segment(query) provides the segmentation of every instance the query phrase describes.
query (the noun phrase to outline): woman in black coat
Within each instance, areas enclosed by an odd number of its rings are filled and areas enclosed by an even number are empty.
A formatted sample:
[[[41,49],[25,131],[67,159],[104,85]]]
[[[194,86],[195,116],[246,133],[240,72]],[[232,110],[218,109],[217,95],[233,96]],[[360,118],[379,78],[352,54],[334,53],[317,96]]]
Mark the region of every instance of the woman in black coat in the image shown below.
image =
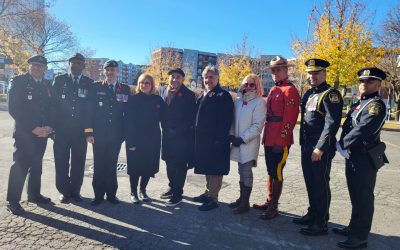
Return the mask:
[[[161,136],[160,123],[164,124],[165,106],[163,99],[159,96],[154,94],[155,88],[153,77],[147,74],[142,74],[138,79],[137,89],[136,87],[137,94],[133,95],[129,100],[125,122],[126,146],[128,169],[128,173],[130,177],[131,193],[131,199],[133,203],[139,203],[140,198],[144,201],[151,201],[146,192],[146,187],[150,178],[154,176],[159,170],[159,166],[161,142]],[[141,177],[139,198],[137,188],[140,176]]]

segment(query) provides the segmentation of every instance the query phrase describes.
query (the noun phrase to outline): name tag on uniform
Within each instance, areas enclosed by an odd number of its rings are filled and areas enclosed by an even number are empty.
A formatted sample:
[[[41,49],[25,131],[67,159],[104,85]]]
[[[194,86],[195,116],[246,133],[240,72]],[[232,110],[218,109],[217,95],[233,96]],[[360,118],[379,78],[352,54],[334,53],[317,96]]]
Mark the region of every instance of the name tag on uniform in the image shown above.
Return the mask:
[[[32,95],[28,95],[27,99],[30,100],[32,100]]]
[[[103,102],[98,102],[100,108],[101,107],[103,106]]]
[[[87,96],[88,90],[86,89],[79,88],[78,91],[78,97],[82,98],[86,98]]]
[[[128,102],[128,95],[122,94],[116,94],[116,100],[119,102]]]
[[[66,95],[65,97],[65,94],[62,94],[61,97],[63,99],[65,99]]]
[[[318,103],[318,97],[320,96],[316,95],[312,97],[307,101],[306,108],[307,111],[315,111],[317,107]]]

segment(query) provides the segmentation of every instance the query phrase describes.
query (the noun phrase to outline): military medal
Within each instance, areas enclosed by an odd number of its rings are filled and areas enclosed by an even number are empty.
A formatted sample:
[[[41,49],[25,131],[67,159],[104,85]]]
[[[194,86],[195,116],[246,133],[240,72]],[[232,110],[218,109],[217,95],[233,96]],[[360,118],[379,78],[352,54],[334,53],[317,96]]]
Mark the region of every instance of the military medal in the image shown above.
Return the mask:
[[[103,106],[103,102],[99,102],[99,106],[102,107]]]
[[[63,99],[65,99],[65,94],[62,94],[61,97]]]
[[[28,95],[28,100],[32,100],[32,95]]]

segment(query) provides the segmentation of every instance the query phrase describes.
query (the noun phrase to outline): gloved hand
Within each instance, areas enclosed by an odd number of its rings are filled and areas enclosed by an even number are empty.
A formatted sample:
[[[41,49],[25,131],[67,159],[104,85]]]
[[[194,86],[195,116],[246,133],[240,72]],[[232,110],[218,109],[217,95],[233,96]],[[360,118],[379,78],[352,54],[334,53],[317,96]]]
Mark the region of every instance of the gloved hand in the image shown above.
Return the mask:
[[[239,147],[240,145],[245,143],[241,137],[235,137],[232,142],[232,145],[235,147]]]
[[[276,144],[275,143],[272,149],[272,152],[275,153],[283,153],[283,147],[280,146]]]

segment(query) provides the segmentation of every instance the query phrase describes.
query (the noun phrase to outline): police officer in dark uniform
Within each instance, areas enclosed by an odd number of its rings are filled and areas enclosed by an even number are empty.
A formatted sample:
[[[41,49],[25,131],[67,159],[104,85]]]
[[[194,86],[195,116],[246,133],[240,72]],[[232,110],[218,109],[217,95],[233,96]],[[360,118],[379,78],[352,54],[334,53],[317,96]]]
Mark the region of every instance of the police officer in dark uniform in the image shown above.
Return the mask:
[[[293,220],[294,223],[309,226],[300,230],[302,234],[310,236],[324,235],[328,233],[327,224],[329,217],[329,209],[331,196],[329,183],[330,177],[331,162],[335,152],[336,134],[340,125],[342,113],[343,101],[340,92],[332,88],[326,81],[326,68],[330,65],[327,61],[315,58],[305,61],[307,76],[312,87],[304,95],[301,104],[301,120],[300,137],[302,168],[307,190],[309,201],[308,213],[304,216]]]
[[[89,90],[89,97],[86,116],[85,130],[87,141],[93,145],[94,165],[94,172],[92,184],[95,196],[90,205],[99,205],[104,199],[104,195],[107,194],[107,200],[114,205],[120,203],[116,196],[118,186],[117,181],[117,163],[121,145],[124,140],[124,136],[123,119],[130,92],[129,86],[118,82],[118,63],[114,60],[108,60],[103,67],[105,76],[105,80],[100,82],[95,82]]]
[[[12,79],[8,105],[10,114],[13,118],[15,122],[13,137],[15,141],[14,145],[15,149],[13,155],[14,164],[11,166],[8,184],[7,200],[8,202],[7,207],[10,212],[16,215],[24,214],[24,210],[19,203],[25,180],[28,173],[28,201],[38,203],[48,203],[52,200],[40,194],[41,184],[42,162],[46,147],[48,135],[52,132],[50,103],[51,87],[49,82],[44,79],[44,74],[47,69],[47,61],[45,57],[38,55],[32,57],[28,60],[29,66],[28,73],[17,76]]]
[[[55,131],[54,146],[54,153],[56,173],[56,187],[61,194],[59,200],[63,203],[68,203],[71,198],[76,201],[82,201],[80,191],[83,181],[86,156],[87,146],[86,137],[84,131],[84,121],[89,87],[93,84],[93,80],[81,74],[85,66],[85,57],[78,52],[69,59],[69,64],[70,72],[56,77],[53,84],[52,90],[54,126]],[[71,166],[70,162],[71,157]]]
[[[378,92],[382,81],[386,78],[386,74],[382,70],[373,67],[371,68],[365,68],[358,71],[359,81],[359,90],[361,98],[357,103],[353,104],[343,125],[343,130],[338,144],[339,150],[346,158],[346,176],[352,207],[351,219],[349,225],[343,228],[333,228],[333,232],[341,235],[348,236],[347,240],[338,243],[338,247],[349,249],[362,248],[367,247],[367,240],[371,227],[374,209],[374,190],[376,179],[378,169],[388,162],[384,152],[385,148],[385,144],[380,141],[380,132],[385,120],[386,114],[386,107],[384,103],[380,98]]]

